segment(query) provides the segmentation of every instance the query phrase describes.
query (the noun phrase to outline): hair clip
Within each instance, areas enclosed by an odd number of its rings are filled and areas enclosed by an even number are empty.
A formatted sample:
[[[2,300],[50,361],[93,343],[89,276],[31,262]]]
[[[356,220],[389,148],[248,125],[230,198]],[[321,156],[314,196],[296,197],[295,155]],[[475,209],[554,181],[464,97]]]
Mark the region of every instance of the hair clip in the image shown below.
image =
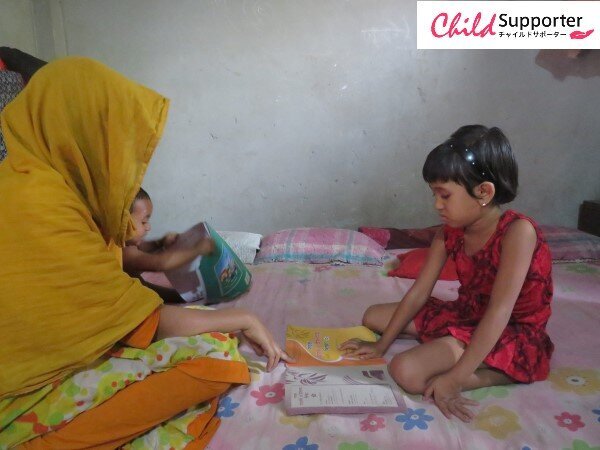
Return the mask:
[[[485,177],[485,171],[484,171],[479,168],[475,158],[474,154],[470,149],[466,148],[464,150],[464,159],[469,163],[484,177]]]
[[[465,151],[460,152],[458,147],[452,142],[447,143],[451,149],[457,152],[459,152],[466,162],[472,165],[476,172],[480,174],[482,178],[487,179],[487,174],[479,165],[472,150],[466,147],[460,146]]]

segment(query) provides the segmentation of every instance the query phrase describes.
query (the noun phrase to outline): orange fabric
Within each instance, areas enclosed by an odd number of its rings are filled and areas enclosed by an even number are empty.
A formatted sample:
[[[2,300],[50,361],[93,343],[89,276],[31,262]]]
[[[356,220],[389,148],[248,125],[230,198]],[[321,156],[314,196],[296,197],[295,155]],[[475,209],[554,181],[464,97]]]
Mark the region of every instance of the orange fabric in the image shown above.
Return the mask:
[[[213,401],[211,405],[211,409],[206,413],[199,416],[188,425],[187,432],[190,436],[195,436],[195,439],[186,445],[185,450],[201,450],[206,447],[216,432],[221,422],[220,418],[214,416],[218,406],[218,401]]]
[[[166,420],[190,407],[213,398],[211,409],[194,421],[193,432],[200,434],[194,446],[204,442],[203,446],[189,447],[195,449],[204,448],[218,427],[219,420],[213,417],[217,407],[216,397],[224,392],[230,387],[229,383],[201,380],[188,375],[176,367],[165,372],[154,374],[142,381],[132,384],[99,406],[78,416],[61,429],[36,438],[19,446],[20,450],[68,450],[86,448],[101,450],[113,449],[133,440]]]
[[[237,383],[246,384],[250,383],[250,377],[247,364],[239,361],[228,361],[215,358],[203,357],[187,361],[178,364],[177,368],[183,372],[193,377],[211,381],[218,381],[232,383]]]
[[[397,255],[400,262],[398,267],[388,272],[388,276],[401,277],[401,278],[416,279],[425,263],[429,249],[427,248],[421,248]],[[449,257],[443,267],[438,279],[452,281],[458,280],[456,265],[453,259]]]
[[[150,345],[158,327],[160,316],[160,308],[157,308],[139,325],[121,340],[122,343],[128,346],[138,348],[145,348]]]
[[[185,450],[201,450],[205,449],[212,439],[218,428],[221,422],[219,418],[213,417],[206,426],[201,435],[197,438],[186,445]]]

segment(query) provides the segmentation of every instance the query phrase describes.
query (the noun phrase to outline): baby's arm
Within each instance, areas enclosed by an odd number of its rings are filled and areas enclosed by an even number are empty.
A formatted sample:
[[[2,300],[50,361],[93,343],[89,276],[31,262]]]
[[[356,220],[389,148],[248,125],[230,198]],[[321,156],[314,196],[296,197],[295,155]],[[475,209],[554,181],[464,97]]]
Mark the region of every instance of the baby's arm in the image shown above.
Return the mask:
[[[360,343],[355,340],[347,341],[340,348],[347,351],[346,356],[367,358],[378,357],[384,354],[392,343],[407,326],[429,298],[447,258],[444,241],[443,230],[439,229],[435,236],[428,253],[427,259],[416,281],[399,303],[381,337],[377,343]]]
[[[128,273],[137,273],[147,271],[165,271],[174,269],[192,260],[198,256],[210,254],[214,249],[214,241],[209,238],[202,238],[192,247],[175,249],[171,247],[159,252],[151,253],[145,252],[134,246],[126,246],[123,250],[123,260],[124,270]]]
[[[498,271],[493,286],[488,306],[472,337],[471,341],[454,367],[450,370],[449,374],[459,381],[467,379],[481,364],[485,358],[496,344],[510,319],[513,308],[523,285],[530,266],[537,239],[535,229],[529,221],[520,219],[510,225],[502,241],[502,248]]]
[[[143,241],[137,246],[139,250],[148,253],[153,253],[167,248],[174,243],[177,239],[179,233],[168,233],[160,239],[154,240]]]

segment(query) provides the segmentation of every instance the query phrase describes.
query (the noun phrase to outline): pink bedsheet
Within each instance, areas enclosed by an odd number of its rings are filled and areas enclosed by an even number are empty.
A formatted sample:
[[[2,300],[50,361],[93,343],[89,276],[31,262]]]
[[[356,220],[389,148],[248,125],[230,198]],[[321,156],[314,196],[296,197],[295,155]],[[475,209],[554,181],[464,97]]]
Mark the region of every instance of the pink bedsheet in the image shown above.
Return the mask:
[[[406,396],[408,412],[400,414],[319,415],[286,417],[283,407],[283,364],[270,374],[263,371],[264,363],[252,362],[252,385],[232,389],[220,402],[219,413],[223,423],[208,448],[214,450],[254,449],[259,450],[289,450],[484,449],[570,449],[600,449],[600,348],[598,337],[600,321],[600,265],[571,263],[554,266],[555,295],[549,333],[556,347],[549,380],[528,385],[513,385],[475,390],[464,394],[480,402],[475,419],[469,424],[445,419],[433,404],[424,401],[418,396]],[[257,312],[282,344],[286,324],[338,327],[359,324],[364,310],[372,303],[398,301],[414,281],[384,276],[389,267],[310,265],[289,263],[270,263],[251,267],[254,279],[250,292],[227,306],[239,306]],[[457,294],[457,282],[438,282],[432,295],[451,301]],[[416,344],[413,340],[397,340],[386,356],[387,360],[396,352]],[[246,347],[246,353],[253,361],[261,361]]]

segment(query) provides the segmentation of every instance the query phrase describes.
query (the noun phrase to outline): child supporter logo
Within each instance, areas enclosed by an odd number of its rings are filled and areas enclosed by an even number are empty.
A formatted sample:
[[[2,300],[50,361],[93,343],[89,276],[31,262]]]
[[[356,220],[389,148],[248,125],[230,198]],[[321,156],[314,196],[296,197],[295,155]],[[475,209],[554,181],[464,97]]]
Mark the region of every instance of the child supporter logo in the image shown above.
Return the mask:
[[[417,48],[422,49],[501,49],[510,48],[553,49],[581,49],[600,48],[600,32],[594,32],[600,25],[600,2],[574,1],[556,1],[544,2],[544,8],[540,9],[539,1],[417,1]]]

